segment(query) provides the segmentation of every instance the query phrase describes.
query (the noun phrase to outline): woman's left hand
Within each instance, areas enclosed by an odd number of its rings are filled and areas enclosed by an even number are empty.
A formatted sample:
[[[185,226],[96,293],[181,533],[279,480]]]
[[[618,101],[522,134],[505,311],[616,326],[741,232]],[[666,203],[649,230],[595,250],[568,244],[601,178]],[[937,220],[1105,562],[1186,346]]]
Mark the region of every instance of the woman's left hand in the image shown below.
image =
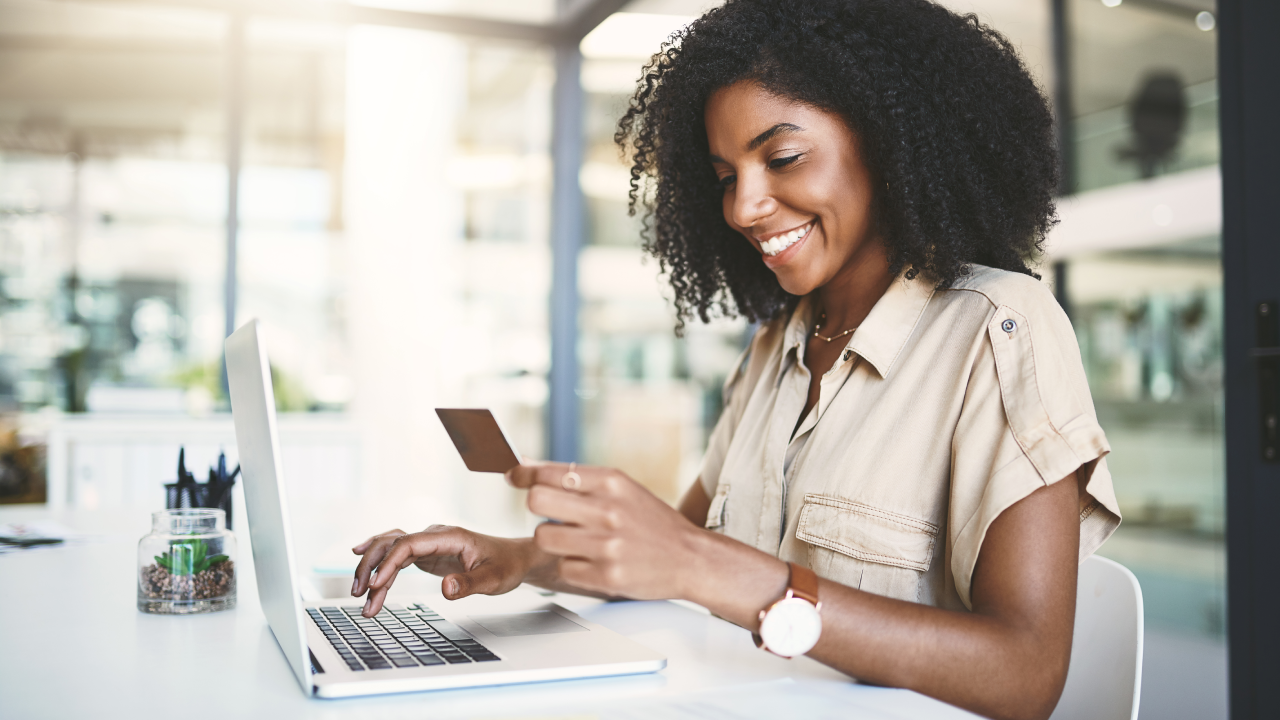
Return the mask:
[[[636,599],[667,599],[687,596],[686,579],[700,555],[693,550],[700,528],[618,469],[574,465],[559,463],[520,464],[505,475],[512,486],[529,489],[527,503],[531,512],[563,523],[545,523],[538,527],[533,538],[539,550],[561,557],[559,579],[574,586],[612,596],[621,596]]]

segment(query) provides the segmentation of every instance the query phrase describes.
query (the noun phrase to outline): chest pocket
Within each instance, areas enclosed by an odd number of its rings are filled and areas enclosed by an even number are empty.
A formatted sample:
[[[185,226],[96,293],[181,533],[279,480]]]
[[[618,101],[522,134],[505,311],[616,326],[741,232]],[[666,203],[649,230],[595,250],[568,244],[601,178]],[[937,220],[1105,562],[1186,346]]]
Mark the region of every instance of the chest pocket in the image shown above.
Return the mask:
[[[808,493],[804,498],[797,529],[797,538],[810,545],[810,567],[821,576],[880,595],[917,602],[921,578],[930,566],[937,541],[938,525],[842,498]]]

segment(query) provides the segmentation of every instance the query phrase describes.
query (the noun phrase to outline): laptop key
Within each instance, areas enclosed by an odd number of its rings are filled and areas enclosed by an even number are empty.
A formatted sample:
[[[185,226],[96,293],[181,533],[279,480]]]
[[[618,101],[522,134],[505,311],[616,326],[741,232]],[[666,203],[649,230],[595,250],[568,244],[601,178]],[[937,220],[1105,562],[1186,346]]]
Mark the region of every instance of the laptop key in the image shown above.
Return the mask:
[[[463,654],[459,653],[455,655],[451,654],[442,656],[449,664],[462,664],[471,662],[471,659]]]
[[[476,653],[471,656],[474,661],[479,662],[497,661],[501,659],[491,653]]]
[[[445,660],[436,655],[432,654],[430,655],[417,655],[413,656],[423,665],[428,666],[445,664]]]

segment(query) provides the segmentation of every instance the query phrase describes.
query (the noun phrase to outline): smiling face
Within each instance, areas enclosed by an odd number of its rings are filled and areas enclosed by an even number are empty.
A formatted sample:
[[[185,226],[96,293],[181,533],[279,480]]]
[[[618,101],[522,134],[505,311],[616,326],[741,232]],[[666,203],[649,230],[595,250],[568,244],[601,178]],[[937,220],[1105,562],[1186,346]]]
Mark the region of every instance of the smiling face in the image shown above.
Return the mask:
[[[862,160],[857,137],[839,115],[769,93],[755,83],[743,81],[716,91],[706,103],[705,120],[712,164],[724,188],[723,211],[726,222],[751,243],[788,293],[802,296],[842,279],[852,280],[870,270],[879,276],[888,269],[884,245],[875,234],[872,219],[873,175]]]

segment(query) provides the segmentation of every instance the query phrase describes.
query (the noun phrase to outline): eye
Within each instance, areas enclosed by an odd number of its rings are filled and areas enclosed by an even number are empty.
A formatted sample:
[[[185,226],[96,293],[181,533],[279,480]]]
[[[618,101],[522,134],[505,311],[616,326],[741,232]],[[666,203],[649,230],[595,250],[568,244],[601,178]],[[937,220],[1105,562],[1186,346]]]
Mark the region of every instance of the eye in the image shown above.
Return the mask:
[[[731,186],[736,180],[736,175],[732,174],[718,178],[717,185],[723,189],[726,189]]]
[[[803,153],[799,153],[792,156],[774,159],[769,162],[769,169],[779,169],[787,166],[793,163],[801,157]]]

